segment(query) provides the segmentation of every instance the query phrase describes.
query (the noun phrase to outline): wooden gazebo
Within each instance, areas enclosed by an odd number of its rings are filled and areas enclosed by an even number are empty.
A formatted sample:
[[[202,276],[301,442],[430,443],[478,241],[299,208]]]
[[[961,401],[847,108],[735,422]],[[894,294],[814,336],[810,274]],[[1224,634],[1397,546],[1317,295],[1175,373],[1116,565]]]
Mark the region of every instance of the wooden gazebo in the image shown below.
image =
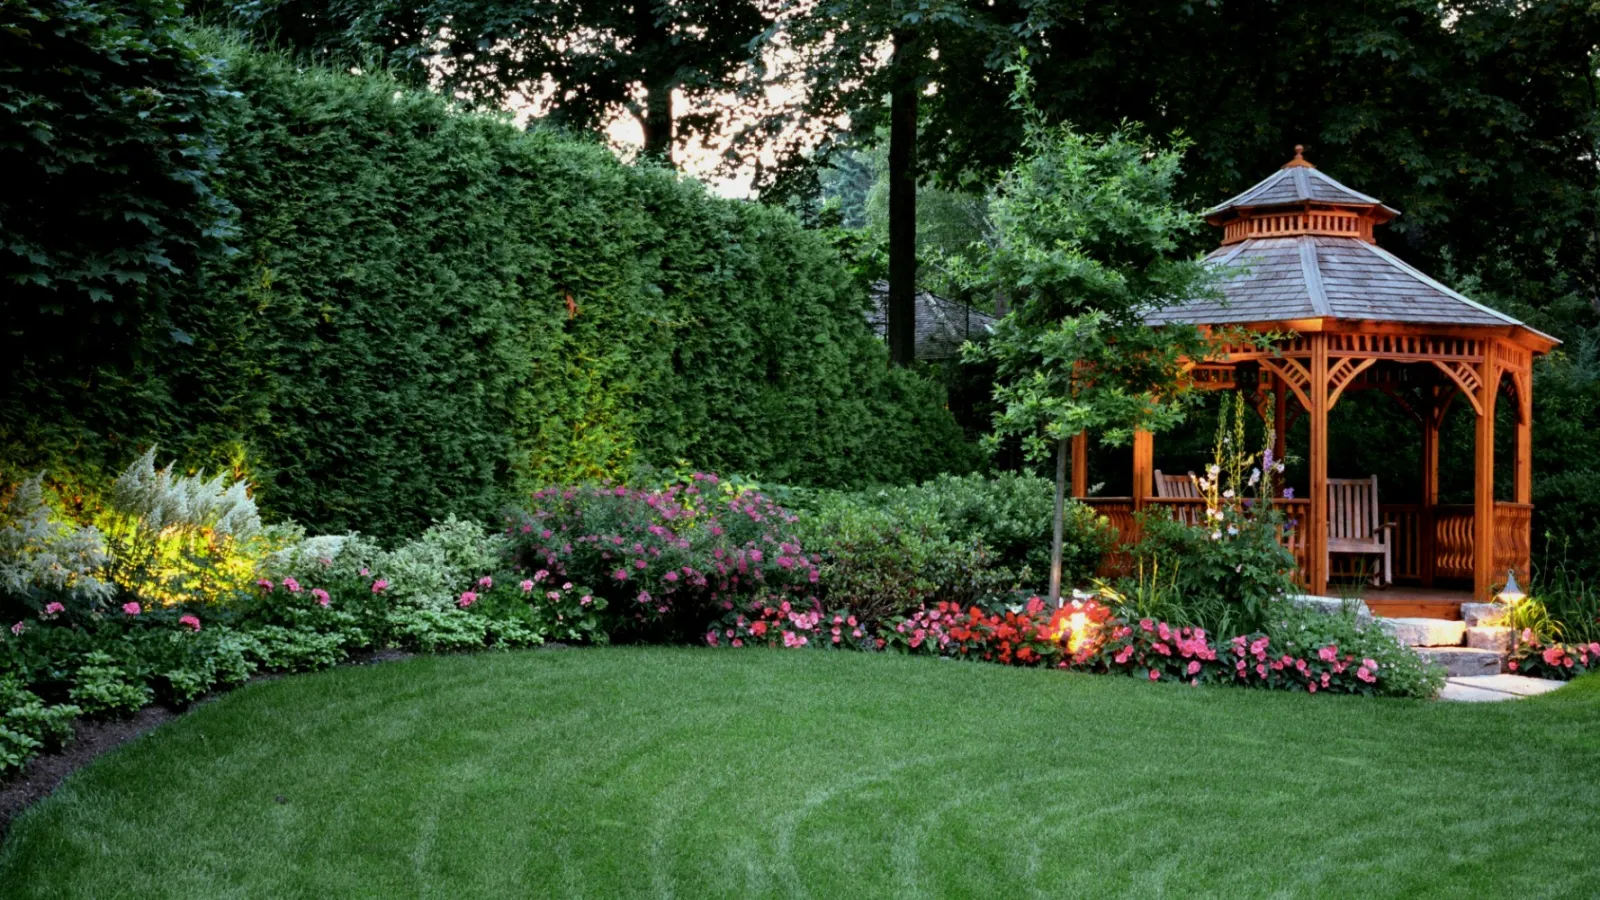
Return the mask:
[[[1374,229],[1400,214],[1379,200],[1350,189],[1305,161],[1298,146],[1293,160],[1261,182],[1207,212],[1207,221],[1223,229],[1223,244],[1207,260],[1226,269],[1220,286],[1222,298],[1170,306],[1148,317],[1153,326],[1176,321],[1290,335],[1267,349],[1246,345],[1219,347],[1212,358],[1194,364],[1193,375],[1204,387],[1252,391],[1259,409],[1270,403],[1283,426],[1302,413],[1309,423],[1309,496],[1283,501],[1302,525],[1290,539],[1308,592],[1323,595],[1330,583],[1328,413],[1347,391],[1376,390],[1395,398],[1418,423],[1423,438],[1421,503],[1379,505],[1392,534],[1395,578],[1428,587],[1448,581],[1470,582],[1474,598],[1484,598],[1510,569],[1526,577],[1531,554],[1532,359],[1559,344],[1556,340],[1442,285],[1375,244]],[[1083,434],[1073,444],[1073,493],[1106,514],[1131,540],[1134,513],[1157,506],[1183,507],[1198,500],[1154,497],[1152,435],[1140,432],[1134,439],[1133,497],[1087,498],[1087,442]],[[1439,433],[1444,414],[1453,402],[1468,404],[1476,416],[1475,503],[1443,507],[1439,502]],[[1515,475],[1510,500],[1495,498],[1495,411],[1502,393],[1516,410]],[[1286,427],[1279,427],[1277,454],[1283,459]]]

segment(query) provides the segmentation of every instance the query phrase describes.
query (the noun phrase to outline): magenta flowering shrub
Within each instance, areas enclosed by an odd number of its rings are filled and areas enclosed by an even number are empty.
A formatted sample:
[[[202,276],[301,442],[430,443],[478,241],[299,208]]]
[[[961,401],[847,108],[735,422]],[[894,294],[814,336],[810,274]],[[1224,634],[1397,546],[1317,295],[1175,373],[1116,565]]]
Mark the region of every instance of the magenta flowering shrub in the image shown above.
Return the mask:
[[[1524,629],[1517,637],[1516,645],[1506,667],[1510,672],[1531,677],[1565,680],[1576,677],[1600,666],[1600,642],[1579,643],[1543,642],[1532,629]]]
[[[690,483],[649,490],[621,486],[547,489],[534,494],[528,509],[507,516],[506,525],[516,564],[527,573],[547,572],[553,578],[592,586],[594,597],[608,600],[609,619],[623,632],[637,638],[689,635],[711,615],[735,611],[757,601],[775,606],[784,602],[814,604],[820,557],[805,552],[794,534],[795,515],[754,490],[728,497],[717,486],[717,476],[695,473]]]

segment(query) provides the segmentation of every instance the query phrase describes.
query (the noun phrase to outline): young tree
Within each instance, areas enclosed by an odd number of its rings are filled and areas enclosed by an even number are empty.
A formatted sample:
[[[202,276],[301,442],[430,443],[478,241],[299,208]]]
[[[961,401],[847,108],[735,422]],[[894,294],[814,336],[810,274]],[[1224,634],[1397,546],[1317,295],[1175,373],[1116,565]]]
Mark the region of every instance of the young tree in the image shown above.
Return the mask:
[[[1028,456],[1037,459],[1056,451],[1056,511],[1050,594],[1059,603],[1067,446],[1073,435],[1092,429],[1117,442],[1138,429],[1159,431],[1180,421],[1187,388],[1182,361],[1204,355],[1206,341],[1194,326],[1148,327],[1143,319],[1149,310],[1211,291],[1213,275],[1198,258],[1178,255],[1181,239],[1199,225],[1200,217],[1173,200],[1185,142],[1161,149],[1128,124],[1104,137],[1085,136],[1065,125],[1048,125],[1031,101],[1031,75],[1018,64],[1012,104],[1022,115],[1026,130],[1017,162],[1002,175],[991,204],[992,240],[974,248],[977,260],[962,272],[969,288],[1009,299],[1011,311],[998,322],[988,343],[967,346],[968,361],[994,363],[996,410],[991,445],[1007,435],[1020,436]]]

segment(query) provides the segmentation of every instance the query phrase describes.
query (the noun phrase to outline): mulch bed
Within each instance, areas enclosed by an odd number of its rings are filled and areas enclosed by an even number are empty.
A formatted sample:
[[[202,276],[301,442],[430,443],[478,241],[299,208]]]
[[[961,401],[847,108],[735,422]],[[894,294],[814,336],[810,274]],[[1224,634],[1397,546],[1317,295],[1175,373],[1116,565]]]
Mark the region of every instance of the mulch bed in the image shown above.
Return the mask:
[[[111,720],[78,719],[74,723],[74,739],[59,751],[41,755],[28,762],[20,772],[0,784],[0,840],[5,837],[12,821],[33,804],[50,795],[69,775],[92,762],[101,755],[152,730],[219,695],[212,693],[180,711],[162,706],[145,707],[128,718]],[[387,649],[353,656],[344,665],[367,665],[409,659],[413,654]],[[251,682],[276,679],[282,675],[267,673],[253,677]]]

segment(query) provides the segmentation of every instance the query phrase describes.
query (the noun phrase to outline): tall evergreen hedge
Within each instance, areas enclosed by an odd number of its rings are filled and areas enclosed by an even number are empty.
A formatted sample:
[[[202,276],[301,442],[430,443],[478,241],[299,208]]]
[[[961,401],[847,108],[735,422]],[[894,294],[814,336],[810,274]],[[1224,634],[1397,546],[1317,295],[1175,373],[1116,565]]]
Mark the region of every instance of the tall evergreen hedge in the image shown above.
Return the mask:
[[[863,322],[864,301],[825,242],[778,209],[716,197],[665,170],[623,165],[601,146],[548,133],[520,131],[501,118],[460,112],[436,95],[404,89],[388,79],[307,69],[200,34],[199,49],[222,58],[222,78],[237,97],[212,125],[223,152],[210,188],[238,209],[230,253],[213,255],[172,288],[163,305],[171,320],[128,334],[147,350],[132,370],[96,374],[93,391],[5,399],[0,449],[13,472],[43,465],[71,468],[92,483],[154,441],[188,465],[233,466],[255,478],[264,510],[316,527],[396,536],[450,512],[482,517],[519,492],[557,480],[623,476],[637,463],[694,465],[802,484],[844,486],[909,480],[971,466],[971,453],[935,384],[893,368]]]

